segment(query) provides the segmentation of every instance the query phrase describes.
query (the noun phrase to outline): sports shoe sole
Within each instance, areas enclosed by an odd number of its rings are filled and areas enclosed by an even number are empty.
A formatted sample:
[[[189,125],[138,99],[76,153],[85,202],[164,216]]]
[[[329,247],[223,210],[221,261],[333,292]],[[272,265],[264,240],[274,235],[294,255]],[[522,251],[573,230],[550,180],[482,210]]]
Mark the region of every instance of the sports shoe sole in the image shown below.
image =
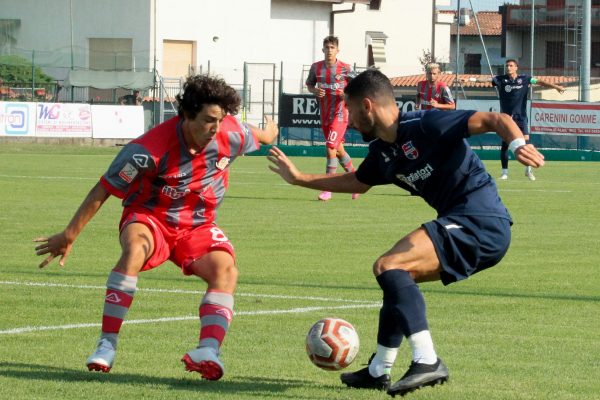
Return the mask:
[[[221,367],[216,362],[207,360],[200,361],[199,363],[195,363],[187,353],[181,360],[185,365],[185,369],[189,372],[197,372],[201,374],[202,378],[213,381],[218,380],[223,376],[223,371]]]
[[[391,396],[394,397],[397,395],[403,396],[409,393],[417,390],[427,386],[434,386],[438,384],[442,385],[443,384],[449,380],[449,377],[441,377],[414,387],[395,391],[388,389],[387,393]]]
[[[104,373],[108,373],[111,369],[111,367],[109,366],[97,363],[89,363],[91,364],[87,364],[88,370],[91,371],[99,371]]]

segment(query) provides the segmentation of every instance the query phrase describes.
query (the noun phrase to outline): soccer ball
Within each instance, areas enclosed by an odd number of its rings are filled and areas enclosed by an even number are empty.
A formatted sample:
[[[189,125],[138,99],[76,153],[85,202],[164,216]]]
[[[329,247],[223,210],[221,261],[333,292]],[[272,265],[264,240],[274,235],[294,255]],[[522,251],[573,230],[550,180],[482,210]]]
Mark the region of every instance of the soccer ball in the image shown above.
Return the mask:
[[[313,324],[308,333],[306,339],[306,350],[309,357],[313,364],[320,368],[327,370],[339,370],[344,368],[351,364],[355,358],[359,350],[359,338],[357,333],[353,326],[348,322],[339,318],[325,318]]]

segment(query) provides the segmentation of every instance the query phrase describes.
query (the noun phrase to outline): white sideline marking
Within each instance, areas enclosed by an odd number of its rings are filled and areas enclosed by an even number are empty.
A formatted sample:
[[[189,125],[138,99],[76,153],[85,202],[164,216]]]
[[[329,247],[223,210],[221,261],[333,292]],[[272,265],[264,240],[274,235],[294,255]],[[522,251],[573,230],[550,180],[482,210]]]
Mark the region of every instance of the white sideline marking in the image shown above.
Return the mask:
[[[235,316],[273,315],[278,314],[295,314],[326,310],[352,309],[361,308],[373,308],[382,306],[378,303],[367,303],[361,304],[330,307],[325,306],[321,307],[309,307],[280,310],[243,311],[234,312]],[[88,323],[86,324],[74,324],[51,326],[26,327],[4,330],[0,330],[0,335],[12,335],[42,331],[61,330],[96,327],[101,327],[101,323]],[[151,319],[134,320],[124,321],[124,325],[135,324],[143,324],[163,322],[183,321],[190,320],[198,320],[199,316],[185,316],[183,317],[174,317]]]
[[[259,297],[279,299],[302,300],[329,301],[334,301],[338,302],[363,304],[369,301],[367,300],[361,300],[341,299],[321,297],[307,296],[274,295],[270,294],[257,294],[240,292],[235,294],[235,296],[246,297]],[[0,281],[0,285],[30,286],[53,287],[67,288],[84,289],[98,289],[102,290],[106,289],[106,286],[82,285],[75,285],[39,282],[15,281]],[[206,291],[194,290],[170,289],[137,288],[138,292],[178,293],[181,294],[204,294]]]

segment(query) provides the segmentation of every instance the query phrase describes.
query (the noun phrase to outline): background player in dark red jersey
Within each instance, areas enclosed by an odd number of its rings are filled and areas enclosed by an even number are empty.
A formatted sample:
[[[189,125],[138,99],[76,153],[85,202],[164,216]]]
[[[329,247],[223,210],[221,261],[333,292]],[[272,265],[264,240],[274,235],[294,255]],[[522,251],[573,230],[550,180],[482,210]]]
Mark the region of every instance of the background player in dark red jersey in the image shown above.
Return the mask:
[[[426,80],[421,81],[417,84],[416,107],[418,109],[425,110],[429,109],[452,110],[456,108],[454,100],[450,90],[445,83],[439,80],[441,73],[439,64],[435,63],[429,63],[426,67]]]
[[[100,339],[95,352],[86,361],[89,370],[108,372],[112,367],[116,352],[119,331],[135,294],[139,272],[154,268],[169,260],[179,266],[185,275],[196,275],[208,283],[207,290],[199,305],[200,330],[198,347],[186,353],[182,359],[188,371],[198,371],[204,379],[217,380],[223,375],[224,367],[219,357],[220,347],[233,315],[234,293],[238,275],[233,247],[225,234],[214,222],[216,210],[223,198],[228,184],[228,168],[237,156],[256,150],[261,144],[272,144],[278,133],[277,125],[268,118],[265,130],[239,123],[232,115],[238,111],[241,97],[221,79],[198,75],[187,78],[182,95],[177,95],[179,115],[157,126],[125,146],[84,200],[63,232],[34,240],[40,244],[35,248],[38,255],[49,254],[39,266],[44,267],[56,257],[60,257],[59,264],[64,265],[76,238],[111,194],[123,199],[123,212],[120,225],[121,256],[108,276]]]
[[[394,243],[390,249],[376,259],[372,266],[372,271],[383,293],[383,303],[380,310],[376,352],[369,362],[368,367],[341,375],[341,381],[349,387],[387,390],[390,395],[402,395],[419,388],[445,382],[449,376],[448,369],[436,353],[427,320],[425,300],[417,284],[429,281],[440,281],[446,285],[465,279],[498,263],[504,257],[510,244],[512,219],[498,194],[495,182],[487,172],[483,164],[464,139],[475,134],[495,132],[508,143],[515,156],[522,164],[540,168],[544,163],[544,158],[533,145],[526,143],[516,123],[507,114],[460,110],[441,112],[436,110],[401,113],[396,104],[392,85],[388,78],[378,70],[370,69],[354,78],[345,90],[350,122],[370,143],[368,155],[355,172],[331,175],[301,173],[277,146],[270,149],[270,169],[279,174],[288,183],[312,189],[346,193],[364,193],[376,185],[393,184],[423,198],[436,212],[436,218],[424,223]],[[407,338],[412,351],[412,361],[406,373],[395,383],[391,384],[391,370],[403,338]],[[398,209],[399,218],[407,214],[406,210]],[[364,246],[373,248],[373,243],[369,242]]]
[[[332,174],[336,172],[339,162],[347,173],[355,170],[351,158],[345,150],[343,144],[348,122],[348,115],[344,100],[344,89],[353,75],[350,65],[336,59],[339,52],[339,39],[334,36],[328,36],[323,41],[323,52],[325,56],[324,60],[312,64],[306,83],[307,89],[319,99],[322,129],[326,143],[326,174]],[[323,191],[318,196],[319,200],[326,201],[331,198],[331,192]],[[352,198],[356,199],[359,194],[352,194]]]

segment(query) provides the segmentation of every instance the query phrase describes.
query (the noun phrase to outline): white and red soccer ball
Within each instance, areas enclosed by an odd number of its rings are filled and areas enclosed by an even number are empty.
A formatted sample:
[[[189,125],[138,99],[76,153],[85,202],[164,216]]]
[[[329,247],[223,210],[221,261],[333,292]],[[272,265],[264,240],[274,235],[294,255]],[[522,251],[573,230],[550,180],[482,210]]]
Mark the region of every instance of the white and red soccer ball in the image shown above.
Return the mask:
[[[348,322],[339,318],[324,318],[313,325],[310,329],[306,338],[306,350],[309,357],[313,364],[320,368],[328,370],[340,370],[350,365],[355,358],[359,350],[359,338],[357,333],[353,326]]]

